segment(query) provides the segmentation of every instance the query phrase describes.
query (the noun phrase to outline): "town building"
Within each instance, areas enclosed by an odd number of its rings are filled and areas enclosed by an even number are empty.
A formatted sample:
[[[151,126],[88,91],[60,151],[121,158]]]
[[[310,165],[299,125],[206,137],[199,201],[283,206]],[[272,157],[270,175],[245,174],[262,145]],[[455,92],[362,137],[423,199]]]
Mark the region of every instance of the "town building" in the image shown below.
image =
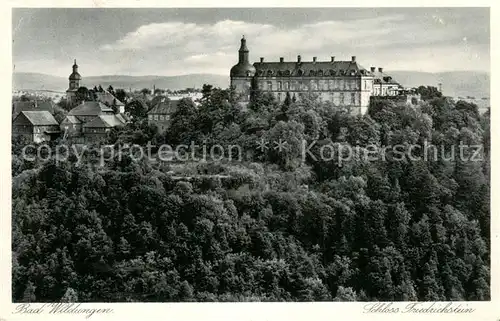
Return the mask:
[[[45,141],[49,141],[59,136],[60,132],[59,124],[50,112],[44,110],[42,111],[22,111],[17,115],[12,124],[12,136],[17,137],[21,136],[32,142],[39,143]]]
[[[113,109],[98,101],[85,101],[80,104],[69,111],[68,115],[62,120],[60,127],[63,132],[65,137],[82,138],[87,141],[106,135],[109,130],[107,129],[117,126],[122,126],[126,124],[128,120],[124,115],[114,113]]]
[[[172,116],[176,111],[178,106],[179,100],[172,100],[165,98],[159,102],[152,107],[148,112],[148,124],[153,126],[153,124],[157,126],[160,132],[165,132],[169,128],[171,121]]]
[[[12,120],[13,120],[18,116],[20,112],[25,111],[47,111],[52,114],[54,114],[54,106],[52,102],[50,101],[39,101],[35,98],[34,100],[24,101],[14,101],[12,104]]]
[[[70,105],[78,103],[76,100],[77,98],[77,93],[80,86],[80,82],[82,79],[81,75],[78,72],[78,66],[75,59],[73,67],[73,71],[69,77],[69,87],[66,93],[66,100]],[[112,93],[104,89],[95,92],[96,101],[100,102],[110,107],[112,106],[116,109],[118,113],[125,113],[125,104],[115,97]]]
[[[101,91],[96,92],[97,99],[95,99],[99,102],[103,103],[108,106],[112,107],[113,106],[115,107],[117,112],[120,113],[124,113],[125,111],[125,104],[116,98],[113,94],[108,91],[104,89],[101,93]]]
[[[92,121],[88,122],[83,125],[82,131],[83,135],[87,141],[96,141],[105,138],[108,134],[112,128],[126,125],[126,120],[119,114],[107,115],[101,114],[93,119]]]
[[[400,85],[383,72],[382,68],[375,74],[361,66],[356,60],[356,56],[352,56],[349,61],[337,61],[333,55],[329,61],[318,61],[316,56],[310,61],[304,61],[299,54],[296,61],[285,61],[282,56],[278,62],[266,62],[262,56],[259,62],[249,63],[249,51],[244,36],[240,46],[238,63],[230,69],[231,87],[241,95],[241,99],[245,103],[249,101],[253,89],[273,94],[278,101],[284,101],[287,94],[298,99],[303,95],[316,96],[323,101],[329,101],[336,106],[348,107],[353,114],[366,114],[370,101],[370,97],[375,96],[374,85],[378,84],[377,95],[392,95],[398,92]]]

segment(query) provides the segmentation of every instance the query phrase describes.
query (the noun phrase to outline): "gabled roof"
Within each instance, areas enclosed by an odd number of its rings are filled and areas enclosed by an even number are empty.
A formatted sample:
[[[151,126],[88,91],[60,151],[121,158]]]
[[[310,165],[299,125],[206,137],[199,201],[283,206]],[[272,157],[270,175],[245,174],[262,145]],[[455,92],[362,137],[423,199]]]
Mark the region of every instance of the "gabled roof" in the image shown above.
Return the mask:
[[[44,111],[44,110],[49,112],[52,113],[54,112],[54,107],[52,103],[48,101],[17,101],[13,103],[13,106],[12,115],[14,119],[20,112],[25,111]]]
[[[118,106],[124,106],[124,103],[119,100],[112,94],[109,91],[105,90],[101,91],[103,92],[96,92],[98,101],[102,102],[103,103],[107,103],[110,105],[112,105],[114,101],[115,103],[115,105]]]
[[[113,110],[109,107],[100,102],[92,101],[85,101],[80,104],[69,111],[68,115],[75,116],[96,116],[101,114],[105,112],[113,112]]]
[[[22,115],[24,115],[33,126],[43,126],[54,125],[58,126],[59,124],[58,123],[51,113],[47,111],[22,111],[18,117]]]
[[[316,61],[288,62],[257,62],[253,64],[257,71],[256,76],[267,76],[269,75],[274,77],[279,76],[311,76],[311,71],[315,74],[312,76],[317,76],[319,71],[323,72],[323,76],[346,75],[351,75],[352,72],[356,75],[363,75],[370,76],[371,73],[355,61]]]
[[[90,128],[110,128],[124,125],[124,121],[123,123],[116,115],[99,115],[99,116],[84,125],[83,127]]]
[[[160,102],[151,108],[148,112],[148,114],[159,114],[168,115],[172,114],[176,111],[178,106],[179,100],[172,100],[165,99],[165,100]]]
[[[80,124],[82,122],[75,116],[67,115],[63,121],[66,121],[70,123],[76,124]]]

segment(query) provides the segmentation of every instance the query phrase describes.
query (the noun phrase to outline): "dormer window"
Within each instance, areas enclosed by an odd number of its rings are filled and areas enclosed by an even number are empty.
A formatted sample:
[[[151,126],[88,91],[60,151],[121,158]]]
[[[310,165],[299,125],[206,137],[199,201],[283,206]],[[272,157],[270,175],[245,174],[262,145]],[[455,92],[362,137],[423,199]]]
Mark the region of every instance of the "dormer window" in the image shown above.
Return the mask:
[[[285,76],[290,76],[290,74],[291,74],[289,70],[286,70],[284,73]]]
[[[314,75],[315,77],[315,71],[311,70],[310,69],[309,76],[313,77]]]
[[[322,77],[323,75],[323,71],[321,70],[319,70],[317,76]]]
[[[267,72],[267,76],[270,77],[274,74],[273,73],[272,70],[268,70]]]
[[[330,69],[330,74],[331,76],[335,76],[336,75],[336,71],[332,69],[331,71]]]
[[[303,74],[303,72],[300,68],[297,72],[297,76],[302,76]]]
[[[280,69],[277,73],[277,76],[280,77],[282,76],[282,72]]]

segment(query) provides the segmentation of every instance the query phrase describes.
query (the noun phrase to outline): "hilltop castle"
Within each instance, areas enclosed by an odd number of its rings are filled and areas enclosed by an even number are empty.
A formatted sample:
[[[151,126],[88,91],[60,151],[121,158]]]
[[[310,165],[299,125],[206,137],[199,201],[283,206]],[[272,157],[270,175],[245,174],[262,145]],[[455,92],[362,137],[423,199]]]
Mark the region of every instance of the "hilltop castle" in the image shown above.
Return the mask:
[[[350,61],[337,61],[333,55],[330,61],[319,61],[314,56],[312,61],[302,61],[300,54],[295,62],[285,61],[282,56],[278,62],[267,62],[261,57],[259,62],[249,63],[249,52],[244,35],[240,46],[238,63],[230,69],[231,85],[237,93],[241,94],[245,102],[249,102],[251,90],[255,89],[273,94],[278,101],[284,101],[287,94],[298,99],[301,94],[316,93],[322,101],[331,101],[334,105],[350,107],[353,114],[366,114],[371,96],[397,96],[402,94],[403,87],[384,72],[382,67],[377,70],[372,66],[370,70],[364,69],[356,60],[354,55]]]

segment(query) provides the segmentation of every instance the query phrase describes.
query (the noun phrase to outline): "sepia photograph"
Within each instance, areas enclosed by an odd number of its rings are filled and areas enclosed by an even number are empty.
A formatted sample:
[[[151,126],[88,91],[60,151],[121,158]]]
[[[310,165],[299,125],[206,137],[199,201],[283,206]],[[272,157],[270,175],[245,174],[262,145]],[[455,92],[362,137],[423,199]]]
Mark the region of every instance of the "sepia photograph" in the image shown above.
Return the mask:
[[[364,312],[469,313],[467,302],[491,301],[490,122],[490,7],[316,8],[12,8],[11,187],[11,299],[19,313],[31,313],[29,304],[46,303],[46,311],[91,313],[79,303],[274,302],[364,302]],[[395,308],[393,302],[413,302]]]

